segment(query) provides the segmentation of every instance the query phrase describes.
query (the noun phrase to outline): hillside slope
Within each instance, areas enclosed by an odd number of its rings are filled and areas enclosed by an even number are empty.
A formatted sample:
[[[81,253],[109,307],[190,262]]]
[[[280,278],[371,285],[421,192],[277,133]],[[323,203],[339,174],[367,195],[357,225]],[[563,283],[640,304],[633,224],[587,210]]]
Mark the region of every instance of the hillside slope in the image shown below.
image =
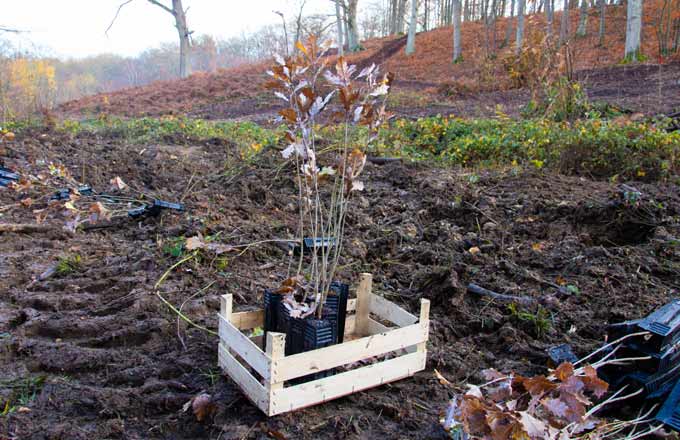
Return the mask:
[[[395,90],[398,98],[392,105],[398,113],[413,115],[449,112],[476,115],[488,114],[499,104],[504,105],[509,113],[516,113],[520,105],[526,103],[527,93],[523,90],[510,90],[506,74],[502,67],[502,60],[513,52],[512,44],[498,50],[494,61],[488,63],[484,46],[484,25],[479,22],[464,22],[462,28],[463,62],[451,64],[452,42],[452,27],[418,33],[416,54],[406,55],[404,51],[406,37],[389,37],[364,41],[365,50],[348,57],[351,62],[361,65],[376,63],[397,75]],[[90,96],[63,104],[59,110],[69,116],[84,116],[101,113],[128,116],[180,114],[206,118],[266,118],[277,105],[261,87],[267,62],[218,71],[212,74],[198,73],[182,80],[156,82],[146,86],[122,90],[113,93]],[[598,45],[599,12],[595,8],[589,11],[587,37],[571,39],[575,66],[590,95],[635,111],[650,112],[669,112],[680,107],[680,84],[672,79],[680,77],[680,64],[672,61],[661,66],[655,58],[658,45],[654,23],[656,19],[655,1],[645,4],[645,26],[643,32],[643,52],[650,60],[644,65],[617,66],[622,57],[625,38],[625,6],[607,6],[607,31],[604,45]],[[482,92],[446,99],[438,95],[438,86],[445,82],[461,80],[476,84],[486,81]],[[527,17],[527,35],[542,31],[546,25],[542,13]],[[496,24],[497,41],[502,42],[509,19],[503,18]],[[575,29],[578,23],[578,9],[570,13],[571,29]],[[555,32],[559,32],[560,13],[556,13]]]

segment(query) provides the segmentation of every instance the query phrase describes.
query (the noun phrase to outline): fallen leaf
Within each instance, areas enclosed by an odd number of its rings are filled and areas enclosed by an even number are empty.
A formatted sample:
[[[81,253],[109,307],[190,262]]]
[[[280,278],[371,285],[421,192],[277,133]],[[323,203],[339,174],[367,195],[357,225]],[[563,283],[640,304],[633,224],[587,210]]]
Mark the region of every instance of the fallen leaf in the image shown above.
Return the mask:
[[[546,430],[546,424],[542,421],[533,416],[526,411],[522,411],[520,414],[520,422],[524,430],[529,436],[530,438],[543,439],[545,438]]]
[[[574,374],[574,369],[572,364],[568,362],[564,362],[558,366],[554,371],[555,377],[559,380],[563,382],[565,381]]]
[[[447,380],[444,376],[439,373],[437,369],[434,369],[434,373],[437,378],[442,385],[451,385],[450,381]]]
[[[111,186],[115,189],[119,190],[123,190],[127,188],[128,185],[118,176],[117,176],[110,180],[110,182]]]
[[[105,208],[103,204],[99,202],[96,202],[91,205],[89,210],[90,214],[90,222],[96,222],[102,220],[109,220],[111,217],[111,212]]]
[[[193,412],[195,416],[198,421],[203,421],[207,417],[213,414],[217,409],[215,404],[212,400],[210,394],[203,393],[193,398],[191,404]]]
[[[566,417],[568,409],[569,409],[567,405],[561,400],[556,398],[546,398],[541,401],[542,406],[556,416],[562,418]]]
[[[470,254],[475,255],[481,252],[480,248],[475,246],[476,247],[471,247],[468,251]]]
[[[201,236],[197,236],[191,237],[187,239],[185,244],[185,248],[190,251],[198,249],[202,249],[205,248],[206,244]]]
[[[26,199],[22,199],[20,202],[24,207],[28,207],[32,206],[33,202],[34,201],[30,198],[24,198]]]

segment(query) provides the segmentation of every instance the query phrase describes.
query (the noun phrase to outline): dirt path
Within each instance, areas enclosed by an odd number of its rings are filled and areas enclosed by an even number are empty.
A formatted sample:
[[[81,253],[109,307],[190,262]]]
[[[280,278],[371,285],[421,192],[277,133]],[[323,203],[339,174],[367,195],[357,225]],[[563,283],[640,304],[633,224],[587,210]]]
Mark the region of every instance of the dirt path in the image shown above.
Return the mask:
[[[466,174],[456,170],[398,163],[367,166],[366,189],[348,218],[349,232],[341,279],[354,280],[360,271],[374,272],[376,291],[414,311],[421,296],[432,300],[432,324],[427,370],[412,378],[294,413],[266,419],[216,367],[217,340],[211,335],[179,324],[154,293],[154,284],[179,257],[171,255],[183,238],[201,232],[229,245],[290,236],[295,226],[294,181],[267,159],[235,180],[217,178],[231,154],[229,145],[127,145],[116,139],[54,137],[35,135],[18,141],[5,165],[36,174],[51,161],[63,161],[74,176],[102,189],[113,176],[172,201],[184,196],[188,212],[72,235],[59,232],[35,235],[5,234],[0,239],[0,398],[11,401],[15,411],[0,419],[0,439],[74,439],[305,438],[446,438],[436,423],[449,394],[432,375],[434,367],[456,383],[480,379],[478,371],[486,367],[530,373],[544,372],[547,346],[566,341],[581,355],[597,345],[604,324],[645,314],[678,292],[680,195],[675,184],[637,185],[644,194],[643,210],[618,208],[616,185],[582,178],[543,174]],[[289,261],[280,247],[262,244],[241,255],[229,254],[224,262],[208,255],[172,271],[159,292],[199,324],[215,329],[220,294],[234,293],[238,310],[259,306],[263,289],[277,284],[285,276]],[[532,310],[537,322],[519,318],[503,304],[490,304],[464,293],[469,281],[500,292],[550,298],[545,312]],[[211,394],[217,411],[202,423],[181,407],[202,391]],[[36,283],[31,281],[63,256],[81,256],[81,269]],[[35,206],[4,211],[1,222],[30,222],[45,200],[36,198]],[[0,189],[0,206],[18,203],[26,194]],[[557,289],[559,282],[576,289]],[[659,228],[645,226],[652,220]]]

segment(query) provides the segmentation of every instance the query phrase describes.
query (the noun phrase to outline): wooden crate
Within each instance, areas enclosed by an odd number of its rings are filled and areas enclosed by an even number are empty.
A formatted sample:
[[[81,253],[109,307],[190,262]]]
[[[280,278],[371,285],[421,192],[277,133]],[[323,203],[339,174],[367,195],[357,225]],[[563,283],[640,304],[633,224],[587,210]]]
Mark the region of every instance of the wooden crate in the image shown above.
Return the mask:
[[[356,392],[411,376],[425,368],[429,323],[429,300],[421,299],[420,316],[415,316],[387,300],[372,293],[372,274],[361,274],[356,299],[348,300],[344,343],[285,357],[285,333],[267,333],[266,351],[262,350],[262,337],[249,337],[241,331],[263,326],[264,314],[263,309],[238,313],[232,311],[232,295],[223,295],[219,316],[219,365],[238,385],[247,397],[266,414],[271,416],[321,403]],[[331,376],[295,385],[288,385],[287,381],[297,378],[344,366],[344,370]]]

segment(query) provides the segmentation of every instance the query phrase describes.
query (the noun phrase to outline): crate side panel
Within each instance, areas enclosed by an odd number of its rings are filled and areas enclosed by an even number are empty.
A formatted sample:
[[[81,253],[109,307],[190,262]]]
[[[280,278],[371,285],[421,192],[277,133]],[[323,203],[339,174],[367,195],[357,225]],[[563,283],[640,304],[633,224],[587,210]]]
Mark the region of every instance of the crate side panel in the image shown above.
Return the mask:
[[[219,363],[220,367],[224,370],[254,404],[265,413],[269,413],[269,396],[266,389],[246,370],[246,368],[231,355],[226,347],[220,344],[218,349]]]
[[[271,410],[270,414],[274,415],[320,403],[360,391],[410,376],[425,368],[425,352],[415,352],[409,354],[325,378],[279,390],[273,392],[270,404]]]
[[[232,313],[231,318],[231,323],[237,328],[241,330],[252,329],[258,327],[262,327],[264,324],[264,310],[260,309],[260,310],[249,311],[234,313]]]
[[[276,382],[287,380],[330,369],[419,344],[426,341],[428,335],[427,328],[419,324],[415,324],[410,326],[399,328],[386,332],[365,337],[344,343],[285,357],[272,363],[272,379]]]
[[[379,317],[395,324],[400,327],[404,327],[415,323],[419,320],[417,317],[391,302],[382,297],[373,294],[371,297],[369,309],[371,313],[373,313]]]
[[[247,362],[249,366],[256,370],[263,378],[268,379],[270,376],[270,362],[265,353],[251,340],[241,332],[223,317],[219,314],[219,332],[220,342],[230,349],[234,351]]]

